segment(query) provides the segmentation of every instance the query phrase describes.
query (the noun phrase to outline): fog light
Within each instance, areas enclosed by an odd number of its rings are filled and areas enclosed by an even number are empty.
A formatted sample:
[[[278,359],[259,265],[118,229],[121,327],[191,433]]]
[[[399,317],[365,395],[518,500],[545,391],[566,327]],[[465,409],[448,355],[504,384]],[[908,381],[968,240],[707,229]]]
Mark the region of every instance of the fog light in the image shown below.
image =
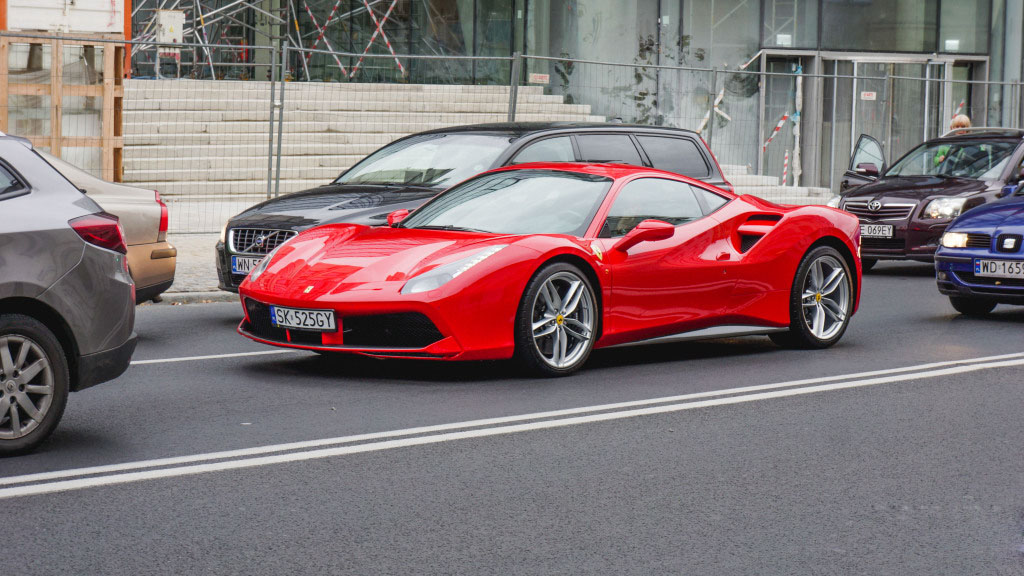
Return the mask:
[[[948,275],[944,272],[938,272],[937,275],[937,279],[943,281],[948,280]]]

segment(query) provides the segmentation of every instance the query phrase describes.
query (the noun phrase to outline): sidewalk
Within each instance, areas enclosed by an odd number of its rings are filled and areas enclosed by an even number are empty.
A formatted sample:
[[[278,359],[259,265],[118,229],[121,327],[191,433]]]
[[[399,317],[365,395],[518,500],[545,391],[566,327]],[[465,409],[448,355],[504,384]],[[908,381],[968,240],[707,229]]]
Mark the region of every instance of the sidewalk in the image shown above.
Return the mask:
[[[215,256],[215,248],[219,234],[168,234],[168,240],[177,250],[177,257],[175,279],[170,289],[163,295],[165,300],[173,302],[237,301],[237,294],[218,290]]]

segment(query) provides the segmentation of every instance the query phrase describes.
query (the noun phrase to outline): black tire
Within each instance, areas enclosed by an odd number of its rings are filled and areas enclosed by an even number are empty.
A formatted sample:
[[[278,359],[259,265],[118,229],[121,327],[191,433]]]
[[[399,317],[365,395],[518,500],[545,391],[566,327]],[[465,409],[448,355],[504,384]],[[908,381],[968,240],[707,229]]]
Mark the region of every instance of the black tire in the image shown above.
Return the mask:
[[[770,334],[771,340],[781,347],[805,349],[823,349],[831,346],[840,340],[848,326],[855,298],[854,287],[850,269],[845,259],[837,250],[828,246],[819,246],[806,254],[799,265],[791,287],[790,307],[790,325],[787,331]],[[815,335],[804,319],[804,304],[802,296],[813,264],[820,259],[841,267],[845,275],[842,281],[846,283],[847,296],[845,314],[840,324],[824,338]]]
[[[31,317],[19,314],[1,314],[0,319],[0,340],[12,336],[29,341],[37,347],[51,370],[52,391],[49,402],[36,426],[26,434],[13,438],[0,438],[0,456],[12,456],[26,453],[34,449],[52,433],[60,421],[66,406],[69,389],[69,371],[63,347],[54,335],[45,325]],[[13,423],[10,417],[10,387],[14,379],[12,374],[4,374],[0,382],[0,387],[4,388],[0,403],[4,413],[0,418],[0,433],[9,431],[13,434]],[[27,415],[19,404],[19,420]],[[24,393],[24,388],[15,382],[14,386]],[[4,371],[3,364],[0,364],[0,372]],[[34,378],[29,384],[37,382]],[[20,427],[25,428],[27,423]]]
[[[877,259],[866,258],[862,258],[861,262],[862,266],[862,271],[865,273],[871,270],[877,263]]]
[[[989,300],[974,298],[968,298],[957,296],[949,296],[950,303],[957,312],[964,315],[978,317],[987,315],[993,311],[997,303]]]
[[[537,376],[552,377],[566,376],[579,370],[588,359],[600,327],[600,313],[593,287],[587,276],[577,267],[567,263],[557,262],[544,266],[536,272],[527,285],[517,311],[514,328],[515,348],[515,360],[529,373]],[[541,289],[552,278],[569,278],[565,275],[570,275],[581,281],[586,294],[580,298],[588,298],[592,307],[591,314],[592,327],[589,339],[576,341],[583,346],[576,353],[573,361],[566,366],[558,367],[553,365],[544,357],[536,344],[532,327]]]

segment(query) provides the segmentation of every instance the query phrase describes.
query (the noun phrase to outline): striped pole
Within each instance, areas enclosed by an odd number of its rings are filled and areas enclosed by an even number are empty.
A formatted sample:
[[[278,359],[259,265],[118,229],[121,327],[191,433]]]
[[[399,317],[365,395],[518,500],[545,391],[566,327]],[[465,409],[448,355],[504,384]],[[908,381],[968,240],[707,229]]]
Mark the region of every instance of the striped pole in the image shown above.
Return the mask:
[[[322,39],[326,47],[331,51],[331,55],[344,76],[350,73],[341,62],[335,53],[335,51],[325,36],[325,31],[328,23],[337,8],[338,4],[336,4],[334,9],[331,14],[325,22],[323,27],[320,27],[315,18],[308,3],[304,1],[303,3],[309,17],[314,26],[319,30],[319,35],[316,42],[312,45],[314,50],[318,42]],[[312,56],[312,52],[307,52],[305,61],[308,62]]]
[[[788,176],[789,154],[790,154],[788,148],[785,152],[784,159],[782,175],[782,186],[784,187],[788,185]]]
[[[763,146],[763,151],[766,150],[767,146],[774,138],[778,134],[785,123],[789,118],[789,114],[785,113],[781,118],[774,129],[769,137],[765,142]]]
[[[386,12],[380,20],[377,19],[367,0],[363,0],[363,3],[376,26],[376,29],[371,36],[367,45],[353,69],[349,77],[352,78],[356,75],[365,57],[378,35],[382,36],[388,49],[394,58],[398,67],[404,76],[406,72],[392,47],[390,42],[382,30],[382,26],[389,18],[398,0],[393,0]]]
[[[951,118],[951,119],[954,118],[961,113],[966,104],[965,100],[961,100],[961,101],[956,110],[953,114]]]

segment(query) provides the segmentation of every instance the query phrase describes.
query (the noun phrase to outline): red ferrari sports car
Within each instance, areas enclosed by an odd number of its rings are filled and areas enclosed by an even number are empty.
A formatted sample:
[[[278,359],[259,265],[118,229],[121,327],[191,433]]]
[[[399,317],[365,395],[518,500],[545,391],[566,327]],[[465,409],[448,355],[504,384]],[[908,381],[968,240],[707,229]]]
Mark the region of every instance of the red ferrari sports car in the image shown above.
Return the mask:
[[[239,287],[245,316],[238,330],[245,337],[276,346],[387,357],[457,360],[514,358],[542,375],[565,375],[580,368],[594,348],[765,333],[781,345],[821,349],[839,341],[858,305],[861,273],[858,218],[824,206],[781,206],[750,196],[738,196],[679,175],[641,167],[558,163],[522,165],[485,172],[444,192],[416,210],[391,213],[388,226],[326,225],[302,232],[269,254]]]

